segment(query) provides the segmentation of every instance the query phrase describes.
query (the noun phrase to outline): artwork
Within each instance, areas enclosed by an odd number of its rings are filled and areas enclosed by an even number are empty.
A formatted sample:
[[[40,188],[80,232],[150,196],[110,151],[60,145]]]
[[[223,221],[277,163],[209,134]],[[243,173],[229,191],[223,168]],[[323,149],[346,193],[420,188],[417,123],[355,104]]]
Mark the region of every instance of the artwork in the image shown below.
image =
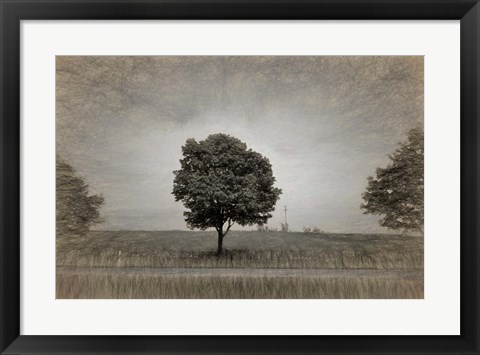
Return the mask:
[[[420,56],[57,56],[56,61],[56,297],[60,299],[167,299],[339,299],[352,298],[399,299],[424,297],[424,117],[424,59]]]

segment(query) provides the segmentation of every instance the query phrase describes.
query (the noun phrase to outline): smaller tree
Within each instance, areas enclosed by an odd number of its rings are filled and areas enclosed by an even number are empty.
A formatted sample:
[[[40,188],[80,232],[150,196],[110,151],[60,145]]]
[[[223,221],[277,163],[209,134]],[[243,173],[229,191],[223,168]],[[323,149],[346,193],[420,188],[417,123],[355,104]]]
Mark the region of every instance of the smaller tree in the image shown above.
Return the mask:
[[[362,195],[364,202],[361,206],[365,214],[384,215],[378,224],[393,230],[418,230],[423,236],[424,210],[424,144],[423,131],[419,129],[411,129],[408,134],[408,140],[399,147],[389,158],[392,162],[385,168],[377,168],[376,177],[368,177],[368,184],[366,190]]]
[[[268,225],[258,224],[257,225],[257,232],[268,232],[269,230],[269,229]]]
[[[67,236],[78,235],[85,236],[93,224],[101,222],[99,210],[100,206],[104,203],[104,198],[100,195],[88,195],[88,186],[81,177],[79,177],[73,167],[57,156],[56,163],[56,227],[57,235],[63,235]]]

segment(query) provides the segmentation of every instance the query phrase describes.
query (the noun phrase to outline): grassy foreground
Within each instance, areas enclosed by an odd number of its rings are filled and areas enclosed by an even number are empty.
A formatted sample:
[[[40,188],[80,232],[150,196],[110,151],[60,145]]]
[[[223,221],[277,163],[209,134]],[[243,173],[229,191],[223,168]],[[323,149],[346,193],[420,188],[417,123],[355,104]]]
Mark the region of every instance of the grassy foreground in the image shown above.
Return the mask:
[[[93,232],[87,237],[57,238],[57,247],[56,260],[57,266],[122,267],[180,267],[184,268],[203,267],[268,268],[340,268],[379,269],[423,269],[423,238],[390,235],[328,234],[263,232],[247,232],[233,231],[224,239],[225,254],[219,258],[213,255],[216,248],[216,233],[208,232],[162,231],[154,232],[120,231],[110,232]]]
[[[116,275],[106,276],[93,273],[89,275],[57,275],[57,298],[94,299],[171,299],[283,299],[357,299],[368,298],[372,299],[423,298],[423,277],[400,278],[300,278],[264,277],[252,277],[248,276],[234,277],[163,277]]]
[[[312,299],[325,298],[332,299],[355,298],[423,298],[423,238],[383,235],[287,233],[269,232],[247,232],[233,231],[225,238],[224,245],[226,249],[224,256],[215,257],[216,241],[215,233],[207,232],[159,231],[155,232],[120,231],[116,232],[93,232],[86,238],[57,238],[57,267],[173,268],[245,268],[245,275],[202,276],[194,275],[179,275],[169,276],[154,274],[136,275],[92,272],[77,274],[56,272],[56,298],[119,298],[160,299],[164,298],[201,299],[235,298],[239,299],[308,298]],[[420,270],[408,277],[260,277],[249,274],[249,268],[357,269]]]

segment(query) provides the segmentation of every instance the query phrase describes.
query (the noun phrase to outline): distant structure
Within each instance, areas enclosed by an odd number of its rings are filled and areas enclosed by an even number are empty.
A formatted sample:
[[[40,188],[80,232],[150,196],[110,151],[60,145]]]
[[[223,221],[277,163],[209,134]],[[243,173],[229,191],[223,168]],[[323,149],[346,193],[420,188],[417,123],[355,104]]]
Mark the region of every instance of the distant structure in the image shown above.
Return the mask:
[[[285,223],[283,224],[282,225],[282,232],[287,232],[289,231],[287,219],[287,206],[284,206]]]

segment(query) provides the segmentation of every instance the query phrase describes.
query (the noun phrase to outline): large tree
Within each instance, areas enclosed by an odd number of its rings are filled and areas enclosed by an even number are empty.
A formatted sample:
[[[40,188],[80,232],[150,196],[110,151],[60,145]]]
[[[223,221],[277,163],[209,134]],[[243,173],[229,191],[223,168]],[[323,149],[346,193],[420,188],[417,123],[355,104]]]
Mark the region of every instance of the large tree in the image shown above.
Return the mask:
[[[386,168],[377,168],[376,177],[369,176],[366,191],[362,195],[364,202],[361,206],[365,214],[383,215],[384,217],[379,222],[381,226],[394,230],[414,230],[419,231],[423,236],[424,212],[424,135],[422,129],[411,129],[408,134],[408,140],[399,147],[393,154],[389,155],[391,162]]]
[[[78,176],[74,168],[59,157],[57,155],[56,164],[56,230],[58,235],[69,236],[82,236],[86,235],[92,225],[101,221],[99,210],[105,199],[100,195],[89,195],[88,186],[85,182],[82,177]]]
[[[173,193],[176,201],[181,201],[188,210],[183,213],[188,227],[192,229],[197,228],[203,230],[210,228],[215,228],[218,234],[218,241],[217,256],[222,253],[223,240],[230,229],[235,223],[242,226],[258,224],[265,224],[269,218],[281,193],[280,189],[274,187],[275,180],[269,160],[251,149],[237,138],[224,134],[209,135],[205,140],[198,142],[194,139],[188,139],[182,149],[183,157],[180,161],[181,169],[174,172],[174,180]]]

